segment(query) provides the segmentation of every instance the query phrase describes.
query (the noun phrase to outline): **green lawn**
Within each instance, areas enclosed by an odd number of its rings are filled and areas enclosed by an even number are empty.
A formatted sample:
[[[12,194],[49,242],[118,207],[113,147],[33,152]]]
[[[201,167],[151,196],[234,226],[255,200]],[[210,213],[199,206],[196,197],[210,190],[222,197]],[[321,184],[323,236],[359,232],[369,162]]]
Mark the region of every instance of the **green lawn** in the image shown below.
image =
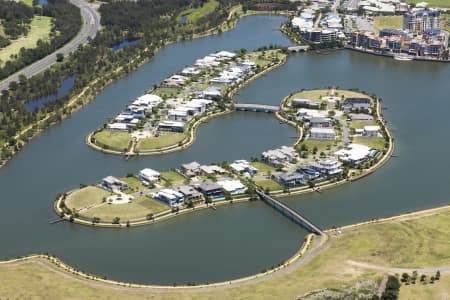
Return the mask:
[[[182,11],[177,18],[180,23],[181,21],[182,16],[187,15],[187,23],[193,23],[195,22],[201,18],[211,13],[219,6],[219,2],[215,0],[211,0],[207,2],[201,7],[199,8],[192,8]]]
[[[36,47],[38,39],[44,40],[48,40],[51,29],[52,20],[50,17],[40,16],[35,16],[32,21],[30,30],[27,36],[20,38],[16,40],[12,40],[10,45],[0,50],[0,65],[11,59],[11,55],[18,54],[21,48],[32,48]]]
[[[312,152],[315,147],[317,147],[317,154],[320,154],[320,152],[330,151],[326,149],[328,146],[332,148],[329,149],[333,149],[335,141],[331,141],[317,140],[308,139],[301,143],[298,147],[298,149],[300,149],[302,144],[304,144],[307,148],[309,152]]]
[[[274,191],[283,190],[283,186],[282,186],[278,183],[275,181],[271,179],[263,179],[259,180],[255,180],[255,183],[256,185],[264,190],[269,189],[269,191]]]
[[[126,182],[129,186],[129,189],[123,192],[128,193],[133,193],[139,191],[143,191],[148,189],[148,187],[144,186],[140,180],[135,177],[125,177],[121,179]]]
[[[449,8],[450,6],[450,1],[446,0],[427,0],[426,2],[428,3],[430,7],[444,7]],[[420,2],[424,2],[425,1],[419,0],[408,0],[407,2],[411,4],[416,4]]]
[[[376,121],[351,121],[349,122],[349,126],[350,128],[359,129],[363,129],[365,125],[366,126],[378,125]]]
[[[258,175],[270,173],[268,172],[274,172],[276,169],[274,167],[262,162],[251,162],[250,164],[254,167],[258,169]]]
[[[379,30],[387,28],[398,29],[402,29],[403,25],[403,17],[401,16],[379,16],[372,19],[374,19],[374,23],[373,23],[375,31],[379,31]]]
[[[118,217],[123,221],[144,217],[150,213],[154,213],[155,214],[159,212],[164,211],[169,209],[169,207],[155,200],[149,198],[145,196],[141,196],[131,200],[131,203],[121,204],[105,204],[88,210],[83,212],[82,215],[90,218],[97,217],[101,219],[107,220],[111,220]]]
[[[353,139],[353,143],[366,145],[367,146],[373,149],[382,150],[384,149],[385,143],[386,143],[384,138],[379,138],[361,137],[356,137]]]
[[[124,131],[115,131],[104,129],[94,135],[95,140],[96,138],[96,143],[100,146],[104,145],[111,149],[122,151],[126,151],[129,147],[130,142],[132,141],[132,137],[128,132]]]
[[[139,153],[139,151],[145,152],[146,151],[158,149],[163,148],[170,146],[176,145],[180,142],[184,140],[185,136],[185,134],[181,133],[164,133],[157,137],[153,137],[141,139],[137,142],[136,149]]]
[[[175,171],[163,171],[165,172],[161,172],[161,178],[168,183],[173,184],[182,183],[187,179]]]
[[[273,58],[283,59],[287,56],[279,51],[271,50],[269,50],[264,52],[264,53],[259,51],[257,52],[251,52],[247,54],[249,58],[250,61],[252,61],[261,67],[264,67],[272,63]]]
[[[371,263],[391,267],[406,267],[411,268],[448,266],[450,262],[450,208],[438,214],[411,219],[406,221],[397,220],[382,224],[370,224],[351,229],[343,230],[341,235],[332,237],[331,245],[311,260],[295,270],[270,279],[253,284],[207,291],[185,291],[175,289],[171,291],[156,291],[141,289],[122,290],[115,287],[110,288],[83,280],[75,280],[37,262],[0,265],[0,295],[6,299],[26,299],[30,298],[63,299],[75,294],[80,299],[97,299],[102,300],[129,299],[133,300],[146,298],[157,299],[205,300],[210,299],[264,299],[273,300],[295,299],[310,291],[327,288],[339,291],[346,291],[358,282],[369,280],[379,281],[383,273],[350,265],[347,261],[352,260]],[[440,281],[430,284],[402,285],[400,291],[400,299],[418,300],[429,299],[445,299],[450,292],[450,275],[442,273]]]
[[[109,196],[110,194],[109,192],[100,188],[93,186],[87,186],[68,195],[65,201],[66,206],[71,209],[77,209],[82,208],[93,205],[99,204],[103,202],[103,198]]]
[[[320,89],[318,90],[309,90],[293,94],[288,101],[288,103],[291,99],[296,98],[302,98],[309,99],[315,101],[321,101],[321,97],[326,96],[330,96],[331,92],[330,90],[324,89]],[[340,97],[344,96],[345,97],[362,97],[367,98],[368,96],[364,94],[357,92],[345,90],[335,90],[335,94],[334,96]]]
[[[175,97],[179,94],[181,90],[180,88],[164,87],[158,87],[157,89],[152,92],[152,93],[157,95],[163,98],[170,98]]]

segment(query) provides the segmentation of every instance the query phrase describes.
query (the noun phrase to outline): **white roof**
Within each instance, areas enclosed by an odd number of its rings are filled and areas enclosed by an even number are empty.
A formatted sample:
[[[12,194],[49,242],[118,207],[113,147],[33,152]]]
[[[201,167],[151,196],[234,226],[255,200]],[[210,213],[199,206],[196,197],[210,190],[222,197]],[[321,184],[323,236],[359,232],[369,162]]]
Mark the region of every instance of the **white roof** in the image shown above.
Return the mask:
[[[161,126],[165,126],[180,127],[184,127],[184,124],[186,123],[177,121],[164,120],[164,121],[159,122],[160,127]]]
[[[108,124],[108,126],[106,126],[110,129],[121,130],[127,130],[128,128],[127,124],[123,123],[111,123],[113,124]]]
[[[345,160],[351,160],[358,161],[366,157],[370,154],[370,148],[367,146],[359,144],[351,144],[346,148],[342,149],[335,152],[335,155],[339,157],[340,159]]]
[[[220,180],[222,181],[217,181],[218,186],[219,185],[225,190],[229,192],[231,192],[245,188],[245,184],[244,186],[239,180]]]
[[[372,126],[364,126],[364,131],[378,131],[380,130],[380,126],[374,125]]]
[[[153,177],[157,177],[161,175],[160,174],[159,172],[149,168],[144,168],[146,169],[142,169],[139,173],[141,176],[149,178]]]
[[[167,198],[171,198],[173,199],[175,197],[181,198],[184,196],[181,193],[171,189],[166,188],[159,191],[160,196],[161,194],[167,197]]]
[[[329,134],[333,134],[335,133],[333,128],[324,128],[318,127],[315,127],[311,128],[311,133],[318,133]]]

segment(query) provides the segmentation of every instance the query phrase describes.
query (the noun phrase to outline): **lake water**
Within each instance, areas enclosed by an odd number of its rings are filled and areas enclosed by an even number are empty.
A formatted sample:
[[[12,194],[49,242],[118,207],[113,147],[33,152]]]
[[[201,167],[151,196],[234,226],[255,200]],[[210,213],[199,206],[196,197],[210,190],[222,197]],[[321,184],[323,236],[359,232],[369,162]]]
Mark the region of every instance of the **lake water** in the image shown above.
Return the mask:
[[[84,144],[85,136],[120,111],[126,103],[169,75],[190,64],[200,57],[217,50],[253,49],[270,44],[292,45],[277,29],[285,18],[273,16],[251,16],[243,19],[234,30],[215,36],[173,44],[162,49],[154,59],[126,77],[109,86],[90,104],[59,125],[44,132],[25,147],[10,163],[0,170],[0,236],[2,240],[0,258],[39,252],[51,252],[79,269],[120,280],[164,284],[226,280],[258,272],[290,257],[298,248],[305,235],[304,231],[261,202],[238,204],[220,208],[216,211],[207,210],[150,226],[127,229],[97,229],[66,223],[49,226],[48,221],[54,217],[52,202],[56,195],[80,184],[94,182],[107,175],[121,176],[148,167],[163,170],[191,161],[214,162],[257,156],[264,150],[292,143],[295,129],[281,124],[271,115],[254,113],[235,113],[211,120],[199,128],[196,143],[184,151],[167,155],[135,158],[127,161],[119,156],[106,155],[91,149]],[[324,227],[352,223],[362,220],[441,205],[448,202],[448,173],[450,162],[446,157],[450,145],[448,136],[450,104],[449,65],[417,62],[403,62],[345,51],[340,51],[326,55],[310,53],[292,55],[285,65],[254,81],[240,92],[236,99],[249,103],[277,104],[288,93],[303,88],[318,88],[335,85],[345,88],[357,87],[377,94],[383,98],[385,116],[394,133],[397,158],[393,158],[376,173],[362,180],[322,193],[282,199],[318,225]]]
[[[51,95],[43,97],[33,100],[29,101],[24,104],[26,110],[30,112],[32,112],[40,108],[47,103],[55,100],[66,95],[74,85],[76,79],[76,75],[72,75],[63,80],[62,84],[61,85],[58,89],[56,94]]]

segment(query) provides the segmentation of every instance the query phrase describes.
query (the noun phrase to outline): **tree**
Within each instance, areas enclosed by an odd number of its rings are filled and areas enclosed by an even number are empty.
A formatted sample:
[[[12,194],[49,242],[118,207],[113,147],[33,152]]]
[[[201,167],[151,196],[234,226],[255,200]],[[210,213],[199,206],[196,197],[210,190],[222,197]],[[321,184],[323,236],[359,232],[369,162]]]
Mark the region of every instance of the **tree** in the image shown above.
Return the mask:
[[[112,222],[112,224],[119,224],[120,222],[120,218],[119,217],[115,217]]]
[[[146,215],[146,219],[149,220],[153,219],[154,216],[153,213],[150,213]]]
[[[62,62],[64,59],[64,54],[60,53],[58,53],[57,52],[56,57],[57,62]]]

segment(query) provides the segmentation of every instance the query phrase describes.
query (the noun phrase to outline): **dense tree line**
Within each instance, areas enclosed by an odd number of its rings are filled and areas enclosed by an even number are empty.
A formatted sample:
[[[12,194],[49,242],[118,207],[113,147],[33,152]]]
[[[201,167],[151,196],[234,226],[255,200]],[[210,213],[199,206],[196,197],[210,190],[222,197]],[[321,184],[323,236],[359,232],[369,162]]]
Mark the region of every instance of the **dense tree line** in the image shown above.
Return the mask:
[[[19,52],[16,59],[7,61],[1,69],[0,67],[0,79],[5,78],[26,66],[40,59],[53,52],[57,49],[61,47],[69,41],[76,35],[80,28],[82,23],[79,9],[68,1],[70,0],[48,0],[48,4],[43,7],[42,14],[46,16],[54,18],[54,19],[49,42],[45,41],[39,40],[36,48],[28,49],[22,48]]]
[[[8,36],[9,39],[17,39],[19,36],[28,34],[29,29],[30,25],[34,13],[34,9],[20,2],[4,0],[0,0],[0,14],[1,24],[3,28],[4,33]],[[0,42],[0,48],[3,46]]]
[[[244,0],[242,1],[243,9],[244,11],[251,10],[296,10],[297,5],[295,2],[288,0]]]

